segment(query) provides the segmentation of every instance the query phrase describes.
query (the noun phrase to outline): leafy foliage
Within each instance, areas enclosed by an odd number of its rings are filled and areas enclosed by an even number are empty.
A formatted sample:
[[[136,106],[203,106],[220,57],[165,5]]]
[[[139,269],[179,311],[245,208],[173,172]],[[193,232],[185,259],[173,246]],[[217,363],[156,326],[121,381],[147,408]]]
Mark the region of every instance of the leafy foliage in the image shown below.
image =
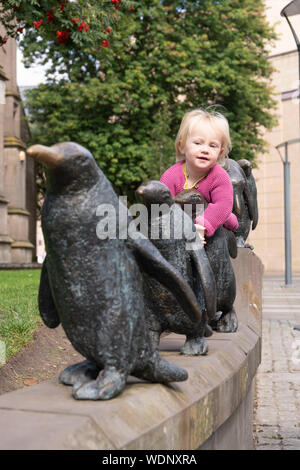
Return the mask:
[[[257,153],[265,150],[262,135],[263,128],[270,128],[276,123],[271,111],[275,104],[269,82],[272,71],[266,47],[276,36],[265,20],[263,0],[228,0],[220,2],[213,0],[144,0],[135,8],[126,24],[126,32],[118,48],[109,50],[109,60],[101,61],[81,50],[80,54],[70,47],[64,52],[54,52],[44,40],[33,45],[24,38],[23,49],[29,59],[33,55],[42,58],[47,50],[47,57],[53,61],[56,70],[64,74],[61,79],[49,79],[48,83],[30,91],[27,98],[33,127],[33,141],[49,145],[65,140],[73,140],[89,148],[108,177],[119,192],[130,194],[141,181],[150,178],[158,178],[165,168],[174,162],[174,139],[184,112],[199,106],[220,105],[230,124],[233,143],[231,158],[254,160]]]
[[[63,49],[63,46],[91,53],[102,53],[101,49],[106,48],[118,40],[117,26],[124,15],[134,9],[134,2],[126,0],[33,0],[26,1],[16,0],[2,0],[0,4],[0,22],[6,30],[6,35],[0,38],[0,46],[6,43],[9,37],[18,37],[25,29],[30,35],[33,41],[40,40],[46,40]]]

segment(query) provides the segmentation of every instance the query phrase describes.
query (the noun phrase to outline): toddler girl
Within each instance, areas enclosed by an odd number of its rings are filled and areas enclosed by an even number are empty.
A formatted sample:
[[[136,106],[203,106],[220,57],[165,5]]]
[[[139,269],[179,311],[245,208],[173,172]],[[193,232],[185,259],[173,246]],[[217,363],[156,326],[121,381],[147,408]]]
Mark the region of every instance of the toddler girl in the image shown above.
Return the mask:
[[[170,167],[161,177],[160,181],[167,185],[173,197],[184,189],[194,188],[200,192],[209,204],[203,214],[195,219],[195,225],[203,244],[205,244],[205,236],[212,236],[217,228],[222,225],[230,230],[236,230],[238,226],[237,217],[232,213],[233,199],[233,189],[231,181],[227,173],[222,167],[231,148],[231,142],[228,121],[221,113],[205,111],[200,108],[184,114],[175,142],[177,163]]]

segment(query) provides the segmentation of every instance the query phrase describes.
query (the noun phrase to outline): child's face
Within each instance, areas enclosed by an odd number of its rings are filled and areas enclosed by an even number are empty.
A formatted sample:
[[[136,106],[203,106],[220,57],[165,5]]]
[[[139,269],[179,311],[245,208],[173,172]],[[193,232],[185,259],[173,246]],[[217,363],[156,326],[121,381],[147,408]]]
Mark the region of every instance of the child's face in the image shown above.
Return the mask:
[[[203,120],[193,125],[192,131],[188,137],[184,147],[180,150],[185,156],[187,166],[189,170],[200,175],[207,174],[212,167],[216,164],[220,155],[223,151],[221,137],[208,121]]]

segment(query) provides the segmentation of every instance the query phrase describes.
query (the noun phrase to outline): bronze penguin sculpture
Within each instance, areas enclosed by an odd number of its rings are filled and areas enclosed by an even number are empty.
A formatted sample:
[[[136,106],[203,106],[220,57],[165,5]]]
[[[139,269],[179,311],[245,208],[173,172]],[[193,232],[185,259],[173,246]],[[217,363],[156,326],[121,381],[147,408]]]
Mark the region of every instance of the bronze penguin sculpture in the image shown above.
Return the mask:
[[[44,323],[52,329],[61,323],[74,348],[87,359],[83,362],[70,366],[60,374],[60,380],[64,385],[73,385],[72,394],[75,399],[103,400],[115,397],[124,389],[128,374],[154,382],[182,381],[187,379],[187,372],[163,358],[152,346],[144,316],[144,301],[141,270],[145,271],[171,289],[183,307],[196,322],[201,320],[202,313],[192,290],[161,255],[147,238],[140,234],[135,238],[111,236],[103,240],[97,231],[97,215],[99,207],[105,204],[116,212],[116,228],[121,231],[125,215],[125,225],[131,221],[127,208],[122,205],[109,182],[88,150],[73,142],[65,142],[49,147],[34,145],[28,149],[28,154],[48,167],[48,187],[42,211],[42,224],[47,254],[41,275],[39,294],[39,308]],[[119,212],[121,206],[122,218]]]
[[[209,260],[215,278],[216,288],[216,311],[217,309],[216,319],[211,321],[210,324],[215,331],[222,332],[235,332],[238,327],[238,319],[233,305],[236,295],[236,283],[235,276],[231,262],[230,257],[236,257],[237,253],[236,246],[233,242],[231,235],[228,237],[227,230],[221,225],[211,237],[206,237],[205,251]],[[190,189],[182,191],[175,196],[175,201],[183,207],[187,204],[191,204],[193,208],[192,218],[194,220],[197,216],[202,214],[203,210],[207,207],[207,203],[203,196],[195,189]]]
[[[252,166],[250,162],[244,159],[237,161],[229,158],[226,162],[224,168],[229,175],[233,186],[234,194],[233,212],[237,217],[239,224],[238,230],[234,231],[238,247],[244,247],[253,249],[254,248],[245,242],[249,234],[252,220],[252,230],[254,230],[258,221],[257,192],[254,178],[252,174]]]
[[[145,280],[146,316],[146,321],[153,339],[153,344],[158,348],[159,338],[164,330],[186,335],[186,341],[180,351],[186,355],[203,355],[207,353],[208,346],[204,336],[210,336],[212,332],[207,321],[215,318],[216,308],[216,290],[214,276],[204,249],[198,236],[191,218],[176,204],[167,186],[161,182],[152,180],[144,183],[136,191],[136,199],[145,205],[149,214],[148,237],[168,262],[177,269],[185,280],[193,289],[200,305],[202,313],[202,321],[197,325],[188,317],[172,294],[155,280],[146,276]],[[162,209],[162,214],[158,209]]]
[[[245,159],[239,159],[238,163],[244,171],[248,184],[249,190],[249,198],[248,207],[249,217],[252,221],[251,230],[255,230],[258,223],[259,214],[258,213],[257,191],[256,182],[252,172],[252,164],[249,160]]]

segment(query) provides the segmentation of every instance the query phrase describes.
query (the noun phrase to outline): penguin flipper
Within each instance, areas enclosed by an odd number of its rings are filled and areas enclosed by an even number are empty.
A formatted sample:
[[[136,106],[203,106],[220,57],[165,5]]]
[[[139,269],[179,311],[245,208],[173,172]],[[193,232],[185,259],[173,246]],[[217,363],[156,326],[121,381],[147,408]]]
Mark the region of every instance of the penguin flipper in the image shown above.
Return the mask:
[[[243,195],[248,208],[249,216],[249,217],[252,222],[254,217],[254,213],[255,207],[254,209],[253,201],[251,197],[249,185],[248,181],[246,178],[246,183],[244,188]]]
[[[39,290],[38,299],[39,311],[43,321],[47,327],[52,328],[56,328],[60,324],[60,320],[55,306],[50,287],[47,269],[46,264],[46,258],[42,268],[41,274]]]
[[[164,258],[156,247],[152,244],[150,240],[141,234],[138,239],[128,238],[127,243],[128,246],[132,251],[141,270],[157,280],[169,290],[171,291],[183,309],[193,321],[197,323],[201,321],[202,313],[193,290],[191,288],[180,275],[176,269]]]
[[[226,228],[223,228],[226,236],[228,249],[230,256],[234,259],[236,258],[238,254],[237,247],[237,242],[236,238],[234,234],[231,230],[227,230]]]
[[[252,173],[251,174],[248,178],[249,189],[250,191],[250,195],[252,202],[253,210],[252,229],[253,231],[256,227],[258,222],[258,210],[257,195],[257,191],[255,179]]]

